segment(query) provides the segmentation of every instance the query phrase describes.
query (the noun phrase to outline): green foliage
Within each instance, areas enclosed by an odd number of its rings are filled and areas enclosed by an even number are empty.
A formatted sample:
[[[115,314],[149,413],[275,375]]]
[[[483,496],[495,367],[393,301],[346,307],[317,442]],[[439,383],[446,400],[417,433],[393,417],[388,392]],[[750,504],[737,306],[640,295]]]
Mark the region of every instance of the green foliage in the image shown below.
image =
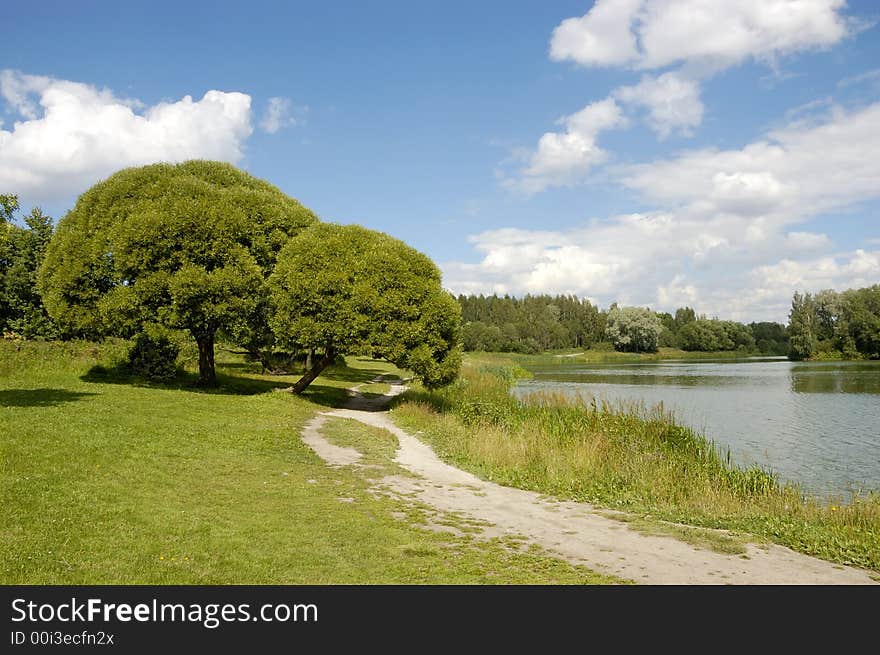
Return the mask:
[[[471,351],[502,352],[509,349],[508,343],[504,338],[501,328],[496,325],[489,325],[481,321],[472,321],[464,324],[462,331],[464,350]]]
[[[792,302],[789,318],[790,350],[790,359],[800,360],[809,358],[816,349],[817,342],[815,334],[816,315],[811,293],[803,294],[795,293]]]
[[[828,360],[865,358],[880,359],[880,284],[865,288],[848,290],[840,293],[832,290],[822,290],[814,295],[795,293],[793,297],[789,329],[791,344],[789,356],[796,360],[811,358]]]
[[[88,190],[58,225],[39,275],[39,286],[46,306],[65,336],[96,337],[112,334],[131,337],[146,323],[158,323],[170,328],[188,330],[201,345],[203,381],[213,382],[213,340],[217,330],[226,329],[242,341],[259,341],[266,332],[265,285],[278,253],[289,237],[317,220],[313,213],[273,186],[224,163],[193,160],[179,164],[159,164],[122,170]]]
[[[607,316],[606,335],[614,344],[616,350],[623,352],[655,352],[658,348],[660,335],[663,329],[662,323],[656,314],[649,309],[637,307],[628,307],[620,308],[613,306],[609,311]]]
[[[521,299],[508,296],[459,295],[457,299],[462,311],[464,349],[470,351],[509,352],[532,354],[551,349],[589,347],[593,342],[603,339],[604,320],[598,309],[588,301],[573,296],[527,295]]]
[[[0,241],[0,332],[9,331],[28,339],[41,338],[54,338],[57,334],[57,328],[47,313],[36,288],[37,271],[45,256],[45,251],[53,232],[51,218],[43,213],[39,208],[35,208],[23,219],[25,227],[13,224],[0,226],[5,232],[5,238]],[[7,205],[12,206],[7,195],[2,211],[6,213]]]
[[[731,351],[736,350],[749,351],[755,349],[755,340],[750,329],[741,323],[711,319],[700,319],[687,323],[682,327],[678,335],[678,341],[681,348],[686,351]]]
[[[19,208],[19,203],[17,195],[13,194],[0,194],[0,225],[12,222],[14,214]]]
[[[787,355],[790,349],[788,333],[784,325],[773,322],[751,322],[749,327],[756,343],[756,347],[761,354],[770,355]]]
[[[179,347],[164,330],[150,326],[136,335],[133,345],[128,354],[128,366],[135,373],[147,379],[157,381],[166,381],[174,378],[177,372],[176,360],[180,351]]]
[[[464,350],[468,351],[509,352],[536,354],[547,350],[577,348],[597,349],[609,335],[607,328],[612,313],[619,320],[621,310],[612,305],[608,313],[602,312],[589,302],[573,296],[528,295],[521,299],[510,296],[461,296],[457,299],[462,308]],[[709,352],[732,351],[751,352],[758,351],[764,354],[784,355],[789,352],[788,338],[785,326],[777,323],[753,323],[748,326],[735,322],[698,318],[693,308],[681,307],[672,314],[665,312],[655,314],[661,327],[656,343],[657,347]],[[631,345],[620,342],[621,350],[630,351]],[[610,327],[615,334],[621,326]],[[642,311],[641,316],[647,321],[647,314]],[[648,342],[653,341],[653,336],[648,336]]]
[[[431,388],[451,383],[457,376],[461,360],[460,310],[454,299],[441,288],[440,272],[429,258],[396,239],[355,225],[317,224],[290,240],[278,256],[278,262],[269,282],[273,309],[269,324],[281,346],[292,350],[316,348],[328,353],[366,354],[387,360],[420,376],[425,386]]]
[[[845,332],[842,327],[838,333],[842,338],[840,346],[845,355],[850,351],[854,350],[862,355],[872,359],[880,359],[880,285],[875,285],[864,289],[846,291],[841,295],[843,300],[839,324],[846,327]]]
[[[695,311],[689,307],[683,307],[676,310],[674,321],[675,326],[674,331],[676,332],[689,323],[697,320]]]
[[[134,339],[134,343],[129,352],[127,364],[129,369],[134,373],[149,380],[160,381],[166,381],[172,379],[176,373],[176,360],[179,353],[179,348],[166,334],[158,334],[146,330],[137,334]]]

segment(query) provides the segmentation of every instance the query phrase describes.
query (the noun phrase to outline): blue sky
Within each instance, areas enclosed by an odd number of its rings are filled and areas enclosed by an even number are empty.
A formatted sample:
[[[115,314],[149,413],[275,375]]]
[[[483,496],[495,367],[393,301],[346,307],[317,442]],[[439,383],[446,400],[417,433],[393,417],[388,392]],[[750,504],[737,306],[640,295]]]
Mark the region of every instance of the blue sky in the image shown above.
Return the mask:
[[[300,3],[296,2],[15,3],[6,9],[8,29],[0,49],[0,191],[18,193],[25,209],[37,204],[59,218],[88,186],[123,166],[196,157],[224,159],[268,180],[330,221],[355,222],[392,234],[430,255],[443,269],[445,286],[455,292],[577,293],[605,307],[613,301],[667,310],[687,304],[709,315],[742,320],[784,320],[794,289],[842,288],[880,283],[880,42],[877,3],[833,0],[602,0],[591,2]]]

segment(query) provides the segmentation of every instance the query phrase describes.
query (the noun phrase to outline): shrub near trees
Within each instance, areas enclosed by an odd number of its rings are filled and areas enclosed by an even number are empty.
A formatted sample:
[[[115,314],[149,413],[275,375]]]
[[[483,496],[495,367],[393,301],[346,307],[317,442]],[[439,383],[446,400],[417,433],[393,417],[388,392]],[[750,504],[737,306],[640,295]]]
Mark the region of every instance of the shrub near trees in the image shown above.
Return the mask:
[[[129,338],[151,323],[188,331],[198,344],[200,382],[214,384],[214,342],[219,331],[225,330],[237,340],[252,344],[268,342],[267,280],[278,253],[290,237],[318,220],[312,212],[268,183],[224,163],[193,160],[176,165],[160,164],[122,170],[88,190],[59,222],[39,275],[39,287],[44,303],[65,336],[95,338],[110,334]]]

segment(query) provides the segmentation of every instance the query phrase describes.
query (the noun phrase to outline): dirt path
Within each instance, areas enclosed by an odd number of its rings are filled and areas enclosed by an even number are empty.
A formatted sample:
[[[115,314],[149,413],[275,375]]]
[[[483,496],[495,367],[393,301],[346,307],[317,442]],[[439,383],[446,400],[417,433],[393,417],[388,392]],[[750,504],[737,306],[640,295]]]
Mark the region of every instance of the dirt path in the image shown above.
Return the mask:
[[[747,555],[729,555],[699,548],[671,537],[646,535],[629,528],[627,524],[604,516],[589,504],[554,500],[533,492],[506,487],[485,481],[441,461],[428,446],[395,425],[383,408],[391,397],[407,389],[398,381],[385,396],[366,398],[355,390],[347,407],[322,413],[303,428],[302,439],[325,461],[335,466],[356,464],[361,456],[355,449],[336,447],[321,436],[321,427],[329,417],[349,418],[390,431],[400,442],[396,462],[419,477],[389,476],[377,481],[389,492],[407,495],[442,512],[456,512],[478,521],[489,522],[482,534],[484,538],[517,535],[575,564],[582,564],[596,571],[651,584],[874,584],[866,571],[837,565],[797,553],[785,547],[747,544]]]

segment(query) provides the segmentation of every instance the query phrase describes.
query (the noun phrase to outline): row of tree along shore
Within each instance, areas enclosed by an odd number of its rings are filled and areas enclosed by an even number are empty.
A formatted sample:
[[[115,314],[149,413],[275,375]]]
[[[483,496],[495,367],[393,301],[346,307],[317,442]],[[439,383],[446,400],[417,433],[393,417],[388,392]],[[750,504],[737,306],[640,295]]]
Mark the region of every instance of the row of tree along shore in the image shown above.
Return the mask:
[[[441,289],[439,269],[425,256],[394,238],[364,228],[321,223],[311,211],[269,184],[223,163],[194,161],[176,165],[159,164],[120,171],[83,194],[57,225],[37,207],[17,222],[18,197],[0,194],[0,332],[25,339],[127,337],[140,341],[134,356],[141,367],[161,375],[173,370],[172,349],[162,330],[186,330],[198,345],[202,382],[214,381],[213,350],[217,338],[239,345],[269,369],[298,355],[309,360],[302,385],[307,385],[338,354],[357,352],[388,358],[401,367],[416,371],[428,385],[449,383],[458,374],[460,350],[533,353],[559,349],[604,349],[640,353],[672,348],[685,351],[783,355],[796,359],[880,358],[880,285],[855,290],[794,294],[788,326],[773,322],[740,323],[699,316],[691,307],[679,307],[674,314],[614,305],[603,311],[587,300],[570,295],[458,296],[457,302]]]
[[[555,349],[612,349],[623,352],[644,353],[657,352],[659,348],[671,348],[689,352],[726,352],[790,357],[794,359],[880,359],[880,284],[866,288],[841,292],[826,290],[814,295],[795,293],[788,325],[775,322],[753,322],[746,324],[698,315],[691,307],[679,307],[674,314],[637,307],[620,307],[615,303],[607,310],[601,310],[587,300],[569,295],[528,295],[523,298],[476,295],[457,296],[462,309],[464,349],[468,351],[509,352],[532,354]]]

